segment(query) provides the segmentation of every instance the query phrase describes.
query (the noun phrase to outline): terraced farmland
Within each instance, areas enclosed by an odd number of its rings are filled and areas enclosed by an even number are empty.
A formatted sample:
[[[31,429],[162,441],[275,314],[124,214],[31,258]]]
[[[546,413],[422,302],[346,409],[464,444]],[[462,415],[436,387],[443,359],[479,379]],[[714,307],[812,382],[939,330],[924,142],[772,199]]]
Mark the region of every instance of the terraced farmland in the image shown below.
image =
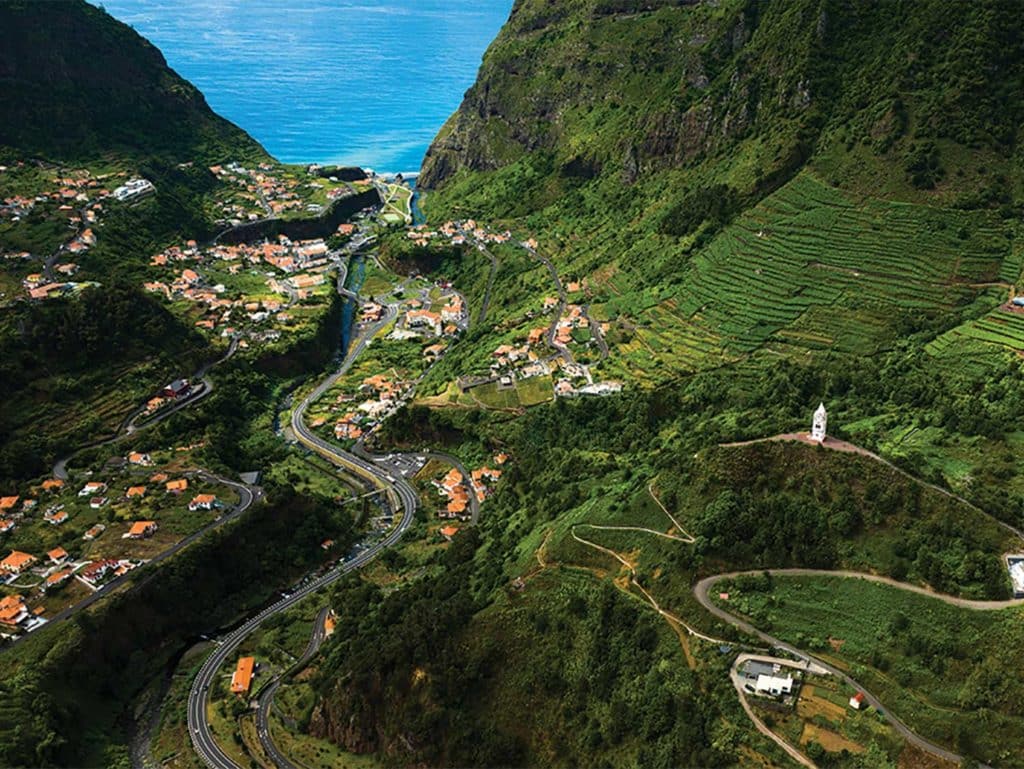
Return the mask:
[[[992,283],[1019,269],[1019,256],[1012,257],[1002,224],[992,212],[951,210],[871,199],[857,201],[805,172],[736,220],[694,258],[673,314],[703,330],[697,338],[718,338],[730,353],[748,353],[767,345],[781,352],[828,348],[868,355],[892,342],[894,321],[905,313],[947,309],[968,301]],[[694,350],[693,364],[706,362],[706,350]]]
[[[980,372],[1000,359],[999,353],[1024,353],[1024,313],[997,309],[984,316],[960,325],[943,334],[927,345],[926,352],[940,359],[956,359],[959,365],[966,366]]]

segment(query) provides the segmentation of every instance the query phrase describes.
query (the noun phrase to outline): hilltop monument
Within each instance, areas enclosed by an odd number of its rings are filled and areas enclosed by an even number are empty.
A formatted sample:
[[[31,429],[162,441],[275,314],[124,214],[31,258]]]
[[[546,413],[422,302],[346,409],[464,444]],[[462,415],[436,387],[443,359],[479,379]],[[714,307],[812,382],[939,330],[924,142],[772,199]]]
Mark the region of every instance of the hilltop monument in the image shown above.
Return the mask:
[[[813,416],[811,439],[820,443],[824,442],[826,438],[827,418],[827,412],[823,404],[824,403],[820,403]]]

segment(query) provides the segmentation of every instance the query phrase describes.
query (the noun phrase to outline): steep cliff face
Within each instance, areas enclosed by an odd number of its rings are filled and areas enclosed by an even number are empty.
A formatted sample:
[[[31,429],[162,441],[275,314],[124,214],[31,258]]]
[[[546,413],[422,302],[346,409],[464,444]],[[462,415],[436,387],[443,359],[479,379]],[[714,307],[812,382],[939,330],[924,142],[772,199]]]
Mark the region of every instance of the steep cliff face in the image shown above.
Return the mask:
[[[126,25],[84,0],[68,0],[61,2],[7,2],[0,4],[0,127],[0,146],[53,158],[70,158],[112,152],[161,157],[174,161],[262,155],[266,152],[244,131],[211,111],[200,91],[169,68],[160,51]]]
[[[631,184],[642,174],[673,168],[697,168],[710,161],[721,167],[748,169],[747,186],[787,173],[833,143],[868,142],[879,152],[908,156],[914,141],[929,138],[1009,154],[1015,142],[1021,115],[1020,100],[1012,95],[1022,82],[1021,33],[1024,5],[1009,3],[912,2],[862,3],[845,0],[725,0],[721,2],[620,0],[517,0],[506,26],[486,54],[478,79],[428,152],[420,181],[425,188],[439,188],[463,172],[493,171],[539,153],[550,155],[552,169],[562,176],[587,178],[610,172]]]

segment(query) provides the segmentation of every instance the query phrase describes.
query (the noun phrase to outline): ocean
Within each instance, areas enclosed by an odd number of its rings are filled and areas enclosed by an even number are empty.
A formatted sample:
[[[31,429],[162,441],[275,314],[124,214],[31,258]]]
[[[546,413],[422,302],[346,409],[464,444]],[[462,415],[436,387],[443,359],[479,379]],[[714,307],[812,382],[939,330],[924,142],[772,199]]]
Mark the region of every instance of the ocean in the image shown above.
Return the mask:
[[[507,18],[513,0],[101,0],[93,0],[160,48],[171,67],[202,90],[212,108],[250,133],[282,162],[362,165],[383,173],[417,171],[428,145],[472,85],[484,51]]]

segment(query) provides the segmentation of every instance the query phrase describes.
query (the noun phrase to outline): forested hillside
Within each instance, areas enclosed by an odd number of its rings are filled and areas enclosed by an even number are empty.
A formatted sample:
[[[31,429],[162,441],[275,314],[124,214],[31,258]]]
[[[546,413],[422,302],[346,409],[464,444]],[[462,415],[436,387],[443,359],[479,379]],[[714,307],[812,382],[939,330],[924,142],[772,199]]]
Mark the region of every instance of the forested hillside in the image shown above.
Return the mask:
[[[7,0],[0,4],[0,105],[0,147],[15,148],[20,155],[38,156],[51,160],[94,159],[98,154],[125,153],[149,159],[182,162],[265,155],[261,147],[246,133],[209,109],[201,92],[169,69],[160,51],[126,25],[84,0],[45,2]]]

